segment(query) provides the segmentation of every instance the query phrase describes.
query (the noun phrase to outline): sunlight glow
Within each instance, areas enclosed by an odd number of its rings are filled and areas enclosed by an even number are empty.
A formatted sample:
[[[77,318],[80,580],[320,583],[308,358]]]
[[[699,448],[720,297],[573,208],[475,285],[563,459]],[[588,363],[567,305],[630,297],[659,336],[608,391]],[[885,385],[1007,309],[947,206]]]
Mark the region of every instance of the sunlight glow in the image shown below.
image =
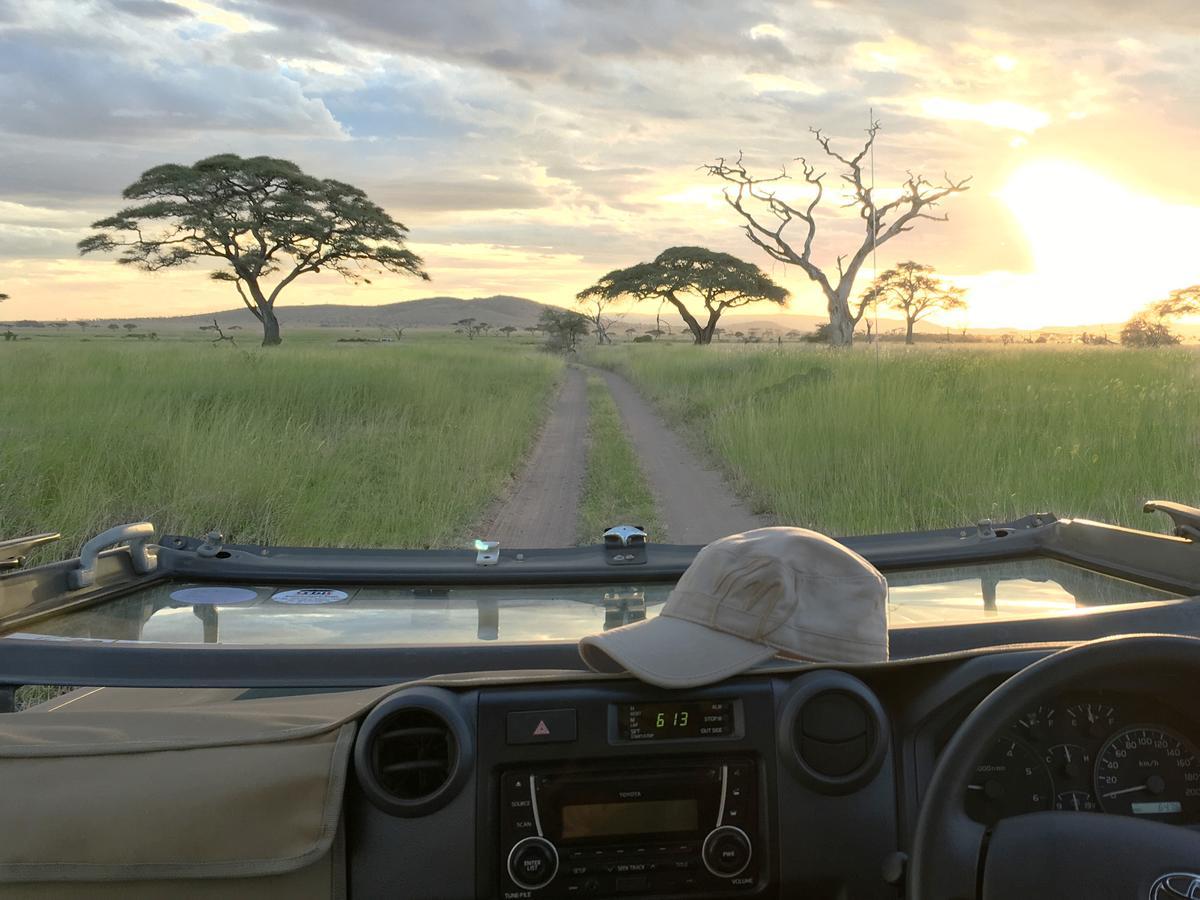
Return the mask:
[[[980,104],[940,97],[932,97],[921,102],[921,109],[924,114],[933,118],[977,122],[994,127],[1030,133],[1050,123],[1050,116],[1042,111],[1008,101],[994,101]]]
[[[203,0],[173,0],[176,4],[193,12],[199,20],[225,29],[234,33],[244,33],[254,31],[273,30],[271,27],[255,21],[239,13],[224,9],[217,5]]]
[[[749,32],[751,38],[757,40],[766,37],[773,37],[777,39],[784,39],[787,35],[782,29],[775,25],[770,23],[761,23],[751,28]]]
[[[1200,208],[1169,203],[1157,197],[1140,194],[1099,173],[1068,160],[1038,160],[1018,168],[997,195],[1012,212],[1028,242],[1034,268],[1030,274],[994,273],[977,278],[971,286],[971,323],[978,325],[1003,325],[1028,328],[1065,323],[1121,323],[1151,301],[1167,296],[1169,290],[1200,282],[1200,262],[1194,252],[1195,235],[1200,231]]]

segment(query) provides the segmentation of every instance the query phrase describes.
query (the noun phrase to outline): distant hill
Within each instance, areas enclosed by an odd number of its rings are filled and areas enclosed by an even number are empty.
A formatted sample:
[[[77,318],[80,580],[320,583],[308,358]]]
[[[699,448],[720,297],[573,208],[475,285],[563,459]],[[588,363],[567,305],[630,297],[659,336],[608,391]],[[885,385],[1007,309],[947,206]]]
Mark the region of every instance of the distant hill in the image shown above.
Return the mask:
[[[452,329],[457,321],[467,318],[489,323],[494,329],[509,325],[519,328],[535,325],[543,309],[551,305],[516,296],[500,295],[482,298],[433,297],[374,306],[331,304],[279,307],[277,314],[285,331],[298,328],[407,328]],[[720,327],[727,333],[773,330],[778,333],[797,331],[806,335],[827,319],[823,316],[788,312],[772,314],[766,304],[725,314]],[[91,320],[96,325],[133,322],[143,331],[193,330],[211,323],[214,317],[224,326],[238,325],[247,330],[257,330],[258,322],[245,307],[192,315]],[[1049,326],[1040,329],[968,328],[969,334],[995,339],[1006,333],[1021,335],[1056,334],[1065,337],[1087,332],[1107,335],[1116,340],[1123,323]],[[648,330],[655,326],[655,305],[647,303],[619,318],[613,330],[616,337],[624,338],[626,329]],[[687,331],[676,312],[667,305],[662,310],[662,325],[672,333]],[[1173,322],[1172,329],[1190,339],[1200,336],[1200,322]],[[878,321],[881,333],[895,333],[903,329],[903,320],[881,314]],[[943,334],[946,326],[924,321],[917,326],[918,333]]]
[[[346,328],[364,328],[389,327],[447,329],[464,318],[473,318],[497,328],[507,325],[522,328],[536,324],[541,312],[550,305],[515,296],[497,295],[484,298],[433,297],[374,306],[331,304],[278,307],[277,314],[284,329],[329,327]],[[258,323],[246,308],[236,308],[201,314],[94,320],[98,324],[133,322],[144,331],[177,329],[188,330],[212,323],[214,316],[222,326],[239,325],[247,329],[256,328]],[[807,334],[825,319],[819,316],[788,313],[771,315],[765,307],[726,314],[721,323],[726,332],[774,329],[783,332],[794,330]],[[619,334],[632,327],[642,330],[653,328],[656,320],[653,304],[646,304],[642,309],[620,316],[615,330]],[[687,330],[675,310],[667,306],[662,309],[662,322],[671,332]],[[895,327],[899,322],[881,320],[881,327]]]
[[[492,297],[473,299],[437,297],[373,306],[330,304],[277,307],[277,315],[284,329],[327,327],[351,328],[406,327],[448,328],[461,319],[472,318],[497,328],[507,325],[523,327],[535,324],[545,305],[528,299],[512,296],[498,295]],[[257,321],[246,308],[236,308],[211,313],[166,317],[122,318],[113,321],[137,323],[144,330],[175,328],[194,328],[211,323],[214,316],[221,325],[240,325],[246,328],[257,327]]]

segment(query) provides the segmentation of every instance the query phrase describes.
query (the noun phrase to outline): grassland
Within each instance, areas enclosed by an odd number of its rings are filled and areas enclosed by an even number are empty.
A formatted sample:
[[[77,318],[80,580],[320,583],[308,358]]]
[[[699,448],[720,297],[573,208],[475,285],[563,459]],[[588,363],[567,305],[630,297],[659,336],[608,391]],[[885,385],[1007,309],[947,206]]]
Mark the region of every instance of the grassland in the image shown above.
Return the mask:
[[[64,335],[58,339],[0,344],[0,534],[10,536],[45,530],[63,531],[64,539],[49,556],[72,556],[86,537],[116,523],[149,518],[165,533],[201,534],[215,527],[239,541],[334,546],[446,546],[456,543],[521,462],[538,427],[562,362],[514,341],[429,339],[382,344],[335,344],[296,336],[281,348],[269,350],[180,341],[81,341]]]
[[[869,349],[837,354],[823,349],[624,345],[586,350],[586,361],[626,373],[671,421],[695,435],[723,465],[759,511],[774,513],[780,520],[841,534],[946,526],[1044,511],[1103,519],[1152,529],[1162,524],[1141,514],[1140,502],[1150,496],[1200,502],[1200,366],[1193,350],[1139,351],[1108,349]]]
[[[579,510],[579,543],[594,544],[606,528],[619,524],[643,525],[653,535],[662,531],[653,498],[621,422],[617,408],[603,379],[593,376],[588,378],[589,434],[586,475]]]

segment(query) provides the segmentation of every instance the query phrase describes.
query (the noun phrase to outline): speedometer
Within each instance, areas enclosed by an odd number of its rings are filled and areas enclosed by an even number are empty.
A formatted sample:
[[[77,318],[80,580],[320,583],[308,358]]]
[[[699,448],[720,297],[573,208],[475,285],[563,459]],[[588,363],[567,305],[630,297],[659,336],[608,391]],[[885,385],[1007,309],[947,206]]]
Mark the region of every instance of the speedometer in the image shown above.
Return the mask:
[[[1161,726],[1139,725],[1121,730],[1104,745],[1097,757],[1095,778],[1097,798],[1104,812],[1131,815],[1174,822],[1189,822],[1200,819],[1200,764],[1195,747],[1183,737]]]

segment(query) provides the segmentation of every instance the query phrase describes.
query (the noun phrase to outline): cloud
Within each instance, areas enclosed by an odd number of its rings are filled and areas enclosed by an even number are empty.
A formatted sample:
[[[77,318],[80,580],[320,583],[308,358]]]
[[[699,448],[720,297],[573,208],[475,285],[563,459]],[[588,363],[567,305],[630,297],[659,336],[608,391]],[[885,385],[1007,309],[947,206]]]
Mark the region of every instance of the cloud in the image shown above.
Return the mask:
[[[120,12],[133,16],[146,19],[173,20],[190,18],[193,14],[190,10],[167,0],[109,0],[112,7]]]
[[[1019,230],[993,195],[1022,161],[1049,155],[1076,158],[1148,193],[1200,195],[1200,175],[1189,162],[1200,117],[1200,62],[1193,51],[1200,31],[1200,5],[1189,0],[1015,0],[997,5],[964,0],[658,0],[513,0],[509,2],[346,0],[50,0],[0,2],[0,197],[40,216],[0,205],[0,241],[8,258],[71,258],[78,224],[112,211],[124,186],[157,162],[188,162],[221,151],[289,157],[310,172],[358,184],[397,216],[441,269],[437,290],[523,293],[522,261],[553,258],[553,267],[530,278],[530,291],[574,293],[573,280],[642,258],[672,244],[703,243],[766,264],[722,204],[708,203],[701,163],[743,149],[757,172],[769,173],[803,154],[838,176],[806,130],[820,125],[844,151],[861,144],[870,109],[883,123],[875,162],[881,191],[913,171],[976,176],[976,189],[950,206],[952,225],[925,224],[893,246],[955,272],[1024,271],[1029,259]],[[853,221],[831,207],[817,242],[829,261],[858,240]],[[777,272],[806,298],[805,281]],[[129,296],[129,282],[113,280],[111,292]],[[101,292],[103,265],[87,289]],[[213,289],[197,275],[196,297]],[[449,272],[466,254],[469,270]]]

